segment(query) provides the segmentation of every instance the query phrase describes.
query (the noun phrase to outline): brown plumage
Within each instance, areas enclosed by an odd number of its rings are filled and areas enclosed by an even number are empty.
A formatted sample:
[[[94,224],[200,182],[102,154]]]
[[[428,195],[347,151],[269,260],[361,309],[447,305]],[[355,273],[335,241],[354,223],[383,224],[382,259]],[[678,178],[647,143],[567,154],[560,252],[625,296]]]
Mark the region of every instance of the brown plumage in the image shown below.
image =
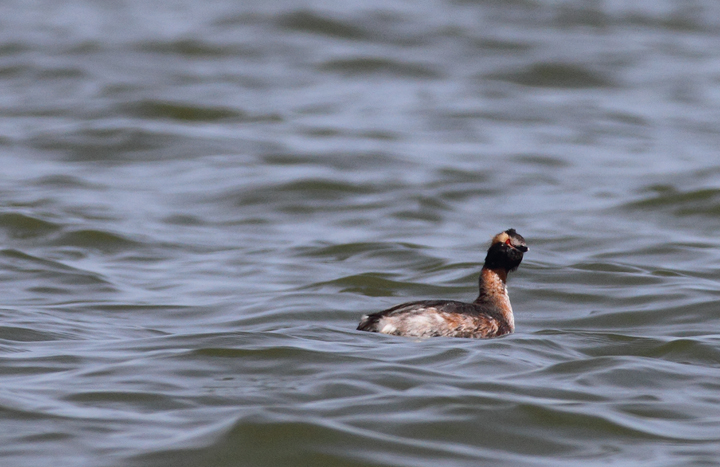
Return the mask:
[[[478,338],[495,337],[514,332],[514,318],[506,286],[508,273],[517,269],[523,259],[523,255],[528,249],[524,238],[513,229],[509,229],[494,236],[489,247],[479,279],[479,295],[473,303],[444,300],[429,300],[404,303],[383,311],[363,316],[357,330],[413,337],[431,337],[436,336]]]

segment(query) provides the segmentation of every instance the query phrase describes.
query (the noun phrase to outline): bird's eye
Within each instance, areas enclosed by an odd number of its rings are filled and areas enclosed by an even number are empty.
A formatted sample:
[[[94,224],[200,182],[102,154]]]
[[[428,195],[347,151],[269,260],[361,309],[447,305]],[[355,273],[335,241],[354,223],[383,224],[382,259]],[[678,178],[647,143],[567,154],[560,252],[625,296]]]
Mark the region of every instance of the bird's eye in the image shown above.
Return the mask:
[[[521,252],[525,252],[529,250],[528,249],[526,246],[522,245],[516,245],[512,243],[511,239],[507,239],[504,243],[512,248],[517,250]]]

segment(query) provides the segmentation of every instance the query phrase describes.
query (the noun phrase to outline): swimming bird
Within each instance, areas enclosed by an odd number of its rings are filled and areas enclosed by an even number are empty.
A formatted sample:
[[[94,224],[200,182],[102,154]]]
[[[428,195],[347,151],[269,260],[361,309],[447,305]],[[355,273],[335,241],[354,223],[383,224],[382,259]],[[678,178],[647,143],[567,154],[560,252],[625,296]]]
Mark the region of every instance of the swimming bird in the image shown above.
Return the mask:
[[[513,313],[506,286],[508,273],[516,270],[528,249],[525,239],[512,228],[493,236],[479,279],[479,296],[471,303],[448,300],[429,300],[409,302],[375,313],[363,316],[357,328],[358,330],[410,337],[432,337],[437,336],[475,338],[486,338],[502,336],[513,332],[515,327]]]

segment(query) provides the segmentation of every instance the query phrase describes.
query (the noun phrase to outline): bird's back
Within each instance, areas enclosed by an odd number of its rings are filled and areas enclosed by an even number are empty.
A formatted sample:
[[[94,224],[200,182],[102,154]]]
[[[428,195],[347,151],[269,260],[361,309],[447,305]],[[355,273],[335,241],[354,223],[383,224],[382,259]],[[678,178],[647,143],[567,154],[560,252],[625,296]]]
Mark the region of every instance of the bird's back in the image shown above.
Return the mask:
[[[488,304],[466,303],[458,301],[438,300],[427,300],[404,303],[383,311],[364,316],[358,326],[358,330],[413,337],[434,337],[438,336],[480,338],[500,336],[512,332],[512,327],[504,318],[501,312]]]

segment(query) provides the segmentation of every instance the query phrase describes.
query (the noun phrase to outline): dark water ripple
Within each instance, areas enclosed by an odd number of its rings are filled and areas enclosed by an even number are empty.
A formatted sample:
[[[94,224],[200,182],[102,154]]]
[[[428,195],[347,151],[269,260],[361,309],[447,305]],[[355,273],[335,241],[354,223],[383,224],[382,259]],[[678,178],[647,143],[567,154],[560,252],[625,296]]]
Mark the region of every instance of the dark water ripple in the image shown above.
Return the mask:
[[[61,3],[0,3],[0,274],[3,300],[0,310],[0,466],[263,466],[267,465],[412,466],[716,465],[720,445],[718,305],[720,275],[717,233],[720,180],[717,81],[719,10],[716,2],[557,3],[544,1],[351,4],[342,6],[280,2]],[[409,299],[441,298],[471,300],[477,292],[477,275],[491,234],[514,226],[529,240],[530,252],[509,283],[518,332],[496,340],[433,339],[420,341],[354,331],[360,316]]]

